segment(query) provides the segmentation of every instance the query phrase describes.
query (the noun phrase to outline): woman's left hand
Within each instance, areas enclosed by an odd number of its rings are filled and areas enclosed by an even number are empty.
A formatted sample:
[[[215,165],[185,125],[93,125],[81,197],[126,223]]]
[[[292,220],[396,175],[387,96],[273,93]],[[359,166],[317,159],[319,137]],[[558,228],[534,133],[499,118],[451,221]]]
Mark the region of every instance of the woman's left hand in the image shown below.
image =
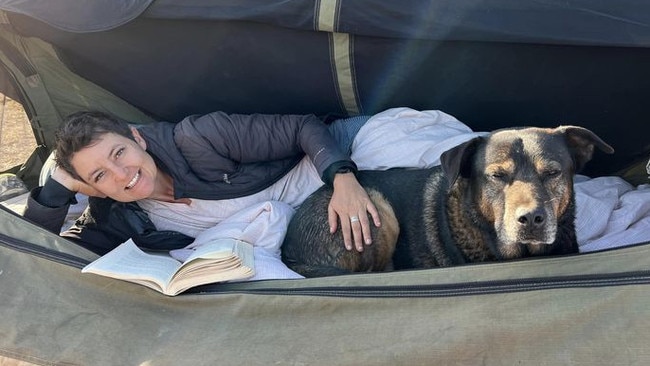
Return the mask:
[[[334,189],[333,194],[328,207],[328,218],[330,229],[330,233],[335,233],[338,227],[339,219],[346,249],[351,251],[354,245],[358,252],[363,252],[364,245],[370,245],[372,241],[369,218],[368,214],[372,217],[373,223],[378,228],[381,224],[378,212],[365,190],[359,183],[353,173],[340,173],[335,175],[333,183]]]

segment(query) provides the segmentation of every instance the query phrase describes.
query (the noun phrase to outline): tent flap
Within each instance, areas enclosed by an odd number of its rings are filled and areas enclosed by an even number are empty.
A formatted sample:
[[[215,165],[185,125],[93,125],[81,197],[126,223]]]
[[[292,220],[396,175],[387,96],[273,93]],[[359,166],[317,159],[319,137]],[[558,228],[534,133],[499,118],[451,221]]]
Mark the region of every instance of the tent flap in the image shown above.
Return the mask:
[[[23,14],[40,20],[62,30],[73,32],[90,32],[106,30],[122,25],[139,16],[149,5],[154,0],[91,0],[87,1],[67,0],[2,0],[0,4],[0,8],[12,12]]]
[[[252,0],[230,1],[195,0],[182,2],[171,0],[1,0],[0,9],[31,16],[62,30],[73,32],[91,32],[107,30],[120,26],[140,16],[157,19],[255,22],[302,30],[323,30],[367,36],[438,40],[495,41],[541,43],[637,46],[650,46],[650,4],[634,0],[608,1],[604,0],[592,1],[583,0],[570,2],[555,0],[538,1],[532,0],[497,0],[488,2],[475,0],[439,1],[405,0],[397,2],[370,0],[325,0],[321,1],[299,0],[289,2],[282,0]],[[330,29],[322,28],[328,22]]]
[[[553,258],[530,261],[372,275],[362,275],[303,280],[265,281],[240,285],[215,293],[186,294],[169,298],[145,287],[89,274],[83,275],[79,269],[0,246],[0,266],[3,270],[0,327],[0,354],[43,360],[55,364],[120,365],[150,364],[155,365],[206,364],[286,365],[299,364],[396,365],[472,363],[479,359],[483,365],[524,364],[580,364],[601,365],[647,363],[650,357],[646,344],[650,331],[643,320],[650,316],[648,286],[640,274],[624,285],[609,281],[582,286],[575,285],[569,280],[592,273],[613,276],[622,268],[647,274],[650,255],[650,245],[560,259]],[[516,284],[510,291],[469,294],[462,289],[478,282],[489,283],[507,281]],[[457,290],[444,296],[407,296],[408,291],[416,291],[418,283],[436,284]],[[349,296],[287,295],[292,288],[333,288],[346,289]],[[403,290],[403,296],[366,296],[353,290],[359,286]],[[544,284],[546,279],[567,279],[564,286],[526,290],[525,278],[534,278],[537,284]]]

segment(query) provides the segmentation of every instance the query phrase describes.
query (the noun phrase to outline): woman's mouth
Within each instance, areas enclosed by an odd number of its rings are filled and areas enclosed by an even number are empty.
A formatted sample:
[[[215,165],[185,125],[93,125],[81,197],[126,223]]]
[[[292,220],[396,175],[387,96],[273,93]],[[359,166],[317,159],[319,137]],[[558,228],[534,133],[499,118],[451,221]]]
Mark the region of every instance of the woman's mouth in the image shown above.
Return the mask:
[[[127,185],[125,188],[127,190],[132,188],[138,181],[140,177],[140,171],[138,171],[132,179]]]

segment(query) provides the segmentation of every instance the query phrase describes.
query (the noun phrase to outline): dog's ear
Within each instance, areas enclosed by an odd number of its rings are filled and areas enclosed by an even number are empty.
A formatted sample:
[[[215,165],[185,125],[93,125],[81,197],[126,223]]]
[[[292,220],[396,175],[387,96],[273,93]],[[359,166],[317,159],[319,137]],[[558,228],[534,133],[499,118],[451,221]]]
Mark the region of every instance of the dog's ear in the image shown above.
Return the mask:
[[[484,138],[479,136],[471,139],[444,152],[442,154],[440,158],[442,170],[447,179],[448,184],[448,188],[451,188],[459,176],[465,177],[469,177],[471,170],[471,166],[472,158],[480,142]]]
[[[597,147],[604,152],[608,154],[613,154],[614,150],[611,146],[606,143],[593,132],[585,128],[577,126],[561,126],[556,128],[556,132],[564,135],[566,141],[575,164],[575,172],[579,172],[589,160],[591,160],[594,151],[594,147]]]

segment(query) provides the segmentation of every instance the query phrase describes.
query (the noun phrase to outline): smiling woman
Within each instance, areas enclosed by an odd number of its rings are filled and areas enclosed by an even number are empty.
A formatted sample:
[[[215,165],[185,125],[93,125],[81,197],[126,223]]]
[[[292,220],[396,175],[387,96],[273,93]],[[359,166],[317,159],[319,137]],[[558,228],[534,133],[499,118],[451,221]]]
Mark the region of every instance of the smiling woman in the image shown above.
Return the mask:
[[[107,228],[102,238],[72,238],[61,234],[62,222],[53,223],[51,233],[4,209],[0,211],[0,355],[39,364],[102,365],[217,364],[401,365],[412,364],[588,364],[593,365],[650,364],[650,295],[650,210],[650,202],[640,196],[650,194],[621,181],[631,164],[643,158],[637,185],[650,183],[644,168],[650,153],[650,66],[650,1],[422,0],[291,0],[187,1],[177,0],[0,0],[0,92],[23,103],[45,157],[54,149],[55,132],[67,115],[82,110],[101,110],[138,125],[141,132],[150,134],[147,144],[180,183],[174,192],[203,191],[202,182],[219,182],[200,215],[189,205],[155,201],[151,206],[92,198],[105,216],[70,222]],[[182,144],[191,160],[172,149],[176,141],[153,146],[157,132],[166,136],[189,115],[203,116],[214,111],[243,114],[327,116],[327,120],[371,115],[350,137],[351,162],[369,161],[387,168],[434,155],[422,147],[449,130],[434,150],[445,151],[462,142],[458,135],[525,125],[552,127],[562,124],[579,124],[595,132],[617,150],[612,156],[597,150],[584,172],[583,193],[576,200],[577,229],[590,253],[506,262],[301,279],[280,279],[210,284],[170,298],[138,285],[81,272],[81,268],[129,237],[151,249],[180,245],[178,225],[202,232],[254,205],[243,200],[210,213],[208,202],[265,180],[263,175],[242,179],[237,166],[204,151],[199,145],[245,156],[281,138],[293,123],[280,121],[266,133],[240,133],[236,126],[223,129],[250,141],[240,144],[212,143],[193,136],[216,130],[209,123],[189,129]],[[297,169],[262,195],[302,203],[322,176],[310,158],[285,164]],[[345,207],[351,201],[341,196],[342,221],[355,229],[366,215]],[[62,204],[41,207],[44,220],[65,219],[68,201]],[[128,167],[122,188],[137,190],[147,177]],[[434,115],[438,110],[465,123],[470,132]],[[419,144],[400,145],[411,131],[421,139]],[[32,155],[36,161],[28,177],[38,182],[38,156]],[[285,235],[283,228],[268,234]],[[397,114],[395,108],[413,108]],[[250,122],[252,129],[266,124]],[[422,120],[432,133],[420,128]]]
[[[21,104],[6,96],[0,93],[0,171],[4,171],[22,164],[26,161],[37,145],[26,114]]]

